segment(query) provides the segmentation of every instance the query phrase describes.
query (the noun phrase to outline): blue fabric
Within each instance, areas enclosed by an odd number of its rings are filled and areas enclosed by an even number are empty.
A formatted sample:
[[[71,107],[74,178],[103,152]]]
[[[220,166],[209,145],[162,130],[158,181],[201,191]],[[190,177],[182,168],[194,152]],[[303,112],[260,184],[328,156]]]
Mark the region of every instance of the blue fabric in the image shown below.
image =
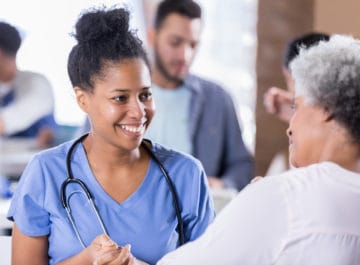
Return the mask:
[[[191,96],[191,91],[184,86],[179,87],[173,90],[162,89],[156,86],[152,86],[152,90],[156,107],[156,113],[146,133],[146,137],[165,146],[173,149],[179,151],[190,154],[192,151],[188,127],[189,108]]]
[[[7,94],[0,98],[0,107],[5,107],[12,102],[15,98],[15,92],[13,89],[11,90]]]
[[[180,241],[176,229],[177,221],[170,191],[165,179],[155,161],[151,161],[147,174],[139,188],[126,200],[120,204],[113,200],[101,187],[92,173],[83,147],[80,143],[75,149],[72,158],[72,168],[75,177],[84,181],[92,193],[97,207],[111,238],[121,246],[129,242],[132,246],[132,252],[136,257],[153,265],[166,253],[176,248]],[[7,216],[9,220],[14,220],[20,231],[29,236],[49,236],[49,249],[50,265],[81,252],[82,248],[75,235],[60,200],[60,186],[66,178],[65,157],[72,142],[68,142],[59,146],[42,152],[35,156],[25,169],[16,190]],[[185,229],[185,237],[186,241],[194,240],[202,234],[214,217],[213,203],[209,194],[206,178],[200,162],[189,156],[166,149],[159,145],[153,144],[153,151],[167,169],[179,195]],[[69,198],[73,214],[81,235],[88,246],[97,235],[103,233],[88,202],[77,185],[71,184],[68,190]]]
[[[248,184],[253,175],[254,162],[252,157],[246,148],[242,139],[241,131],[232,99],[228,93],[221,87],[214,83],[190,74],[185,81],[185,86],[192,91],[189,116],[189,132],[193,150],[192,154],[202,162],[207,176],[212,176],[221,178],[224,182],[226,187],[239,190]]]
[[[8,135],[8,137],[36,137],[41,129],[46,128],[50,128],[54,131],[56,131],[58,127],[58,125],[56,122],[53,114],[50,114],[43,117],[38,120],[28,128],[22,131],[18,132],[14,134]]]
[[[47,115],[42,117],[39,119],[29,127],[23,131],[17,132],[13,134],[7,135],[7,137],[36,137],[41,129],[46,127],[51,129],[56,130],[58,126],[55,120],[54,115],[53,113]],[[0,100],[0,107],[5,107],[10,104],[15,100],[15,92],[16,91],[12,90]]]

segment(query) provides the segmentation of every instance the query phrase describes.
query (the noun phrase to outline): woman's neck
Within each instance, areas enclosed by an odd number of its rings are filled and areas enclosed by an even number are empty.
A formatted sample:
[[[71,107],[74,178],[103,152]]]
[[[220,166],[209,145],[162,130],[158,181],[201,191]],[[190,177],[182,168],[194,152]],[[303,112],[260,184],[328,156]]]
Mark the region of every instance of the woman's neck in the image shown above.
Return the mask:
[[[360,149],[359,145],[351,141],[347,140],[341,141],[338,140],[333,142],[328,140],[329,144],[324,149],[320,161],[331,161],[339,165],[344,168],[354,172],[360,173]]]
[[[86,154],[90,164],[92,167],[113,169],[120,168],[124,169],[128,167],[131,168],[143,158],[142,153],[139,147],[133,150],[127,150],[118,148],[107,143],[98,142],[94,140],[92,135],[89,135],[84,141],[83,143]]]

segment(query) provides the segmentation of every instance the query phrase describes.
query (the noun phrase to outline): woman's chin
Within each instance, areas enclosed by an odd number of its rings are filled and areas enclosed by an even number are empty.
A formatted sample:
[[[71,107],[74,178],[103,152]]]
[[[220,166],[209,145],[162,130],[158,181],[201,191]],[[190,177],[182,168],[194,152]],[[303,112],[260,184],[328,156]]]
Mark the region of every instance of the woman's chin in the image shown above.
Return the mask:
[[[305,161],[300,161],[295,159],[291,159],[291,158],[290,156],[289,163],[290,168],[297,168],[310,166],[311,164],[315,164],[308,161],[304,162]]]
[[[299,162],[295,157],[290,154],[289,159],[289,165],[291,169],[301,167],[301,166]]]

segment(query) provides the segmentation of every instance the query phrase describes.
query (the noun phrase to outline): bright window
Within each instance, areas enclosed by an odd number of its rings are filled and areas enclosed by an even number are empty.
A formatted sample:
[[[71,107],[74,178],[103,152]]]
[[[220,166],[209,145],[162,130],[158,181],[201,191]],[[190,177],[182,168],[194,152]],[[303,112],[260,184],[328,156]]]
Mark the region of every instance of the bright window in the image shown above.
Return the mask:
[[[255,145],[255,114],[256,92],[256,75],[255,71],[257,40],[256,35],[257,13],[257,0],[201,0],[199,1],[204,11],[204,17],[205,23],[199,51],[193,66],[193,72],[216,81],[227,89],[233,97],[243,132],[243,138],[250,151],[253,152]]]

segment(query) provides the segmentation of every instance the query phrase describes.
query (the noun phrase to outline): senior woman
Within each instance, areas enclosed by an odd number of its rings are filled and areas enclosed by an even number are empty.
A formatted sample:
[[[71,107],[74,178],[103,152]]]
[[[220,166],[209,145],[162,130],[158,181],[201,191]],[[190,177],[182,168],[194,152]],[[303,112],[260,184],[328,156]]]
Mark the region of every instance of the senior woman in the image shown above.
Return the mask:
[[[268,177],[247,186],[218,216],[202,237],[167,255],[158,264],[162,265],[193,264],[223,264],[228,265],[237,264],[255,265],[267,264],[336,265],[360,264],[360,41],[347,36],[336,35],[327,42],[321,42],[316,46],[301,52],[291,65],[291,69],[295,82],[295,108],[288,130],[290,158],[292,165],[297,168],[280,175]]]

